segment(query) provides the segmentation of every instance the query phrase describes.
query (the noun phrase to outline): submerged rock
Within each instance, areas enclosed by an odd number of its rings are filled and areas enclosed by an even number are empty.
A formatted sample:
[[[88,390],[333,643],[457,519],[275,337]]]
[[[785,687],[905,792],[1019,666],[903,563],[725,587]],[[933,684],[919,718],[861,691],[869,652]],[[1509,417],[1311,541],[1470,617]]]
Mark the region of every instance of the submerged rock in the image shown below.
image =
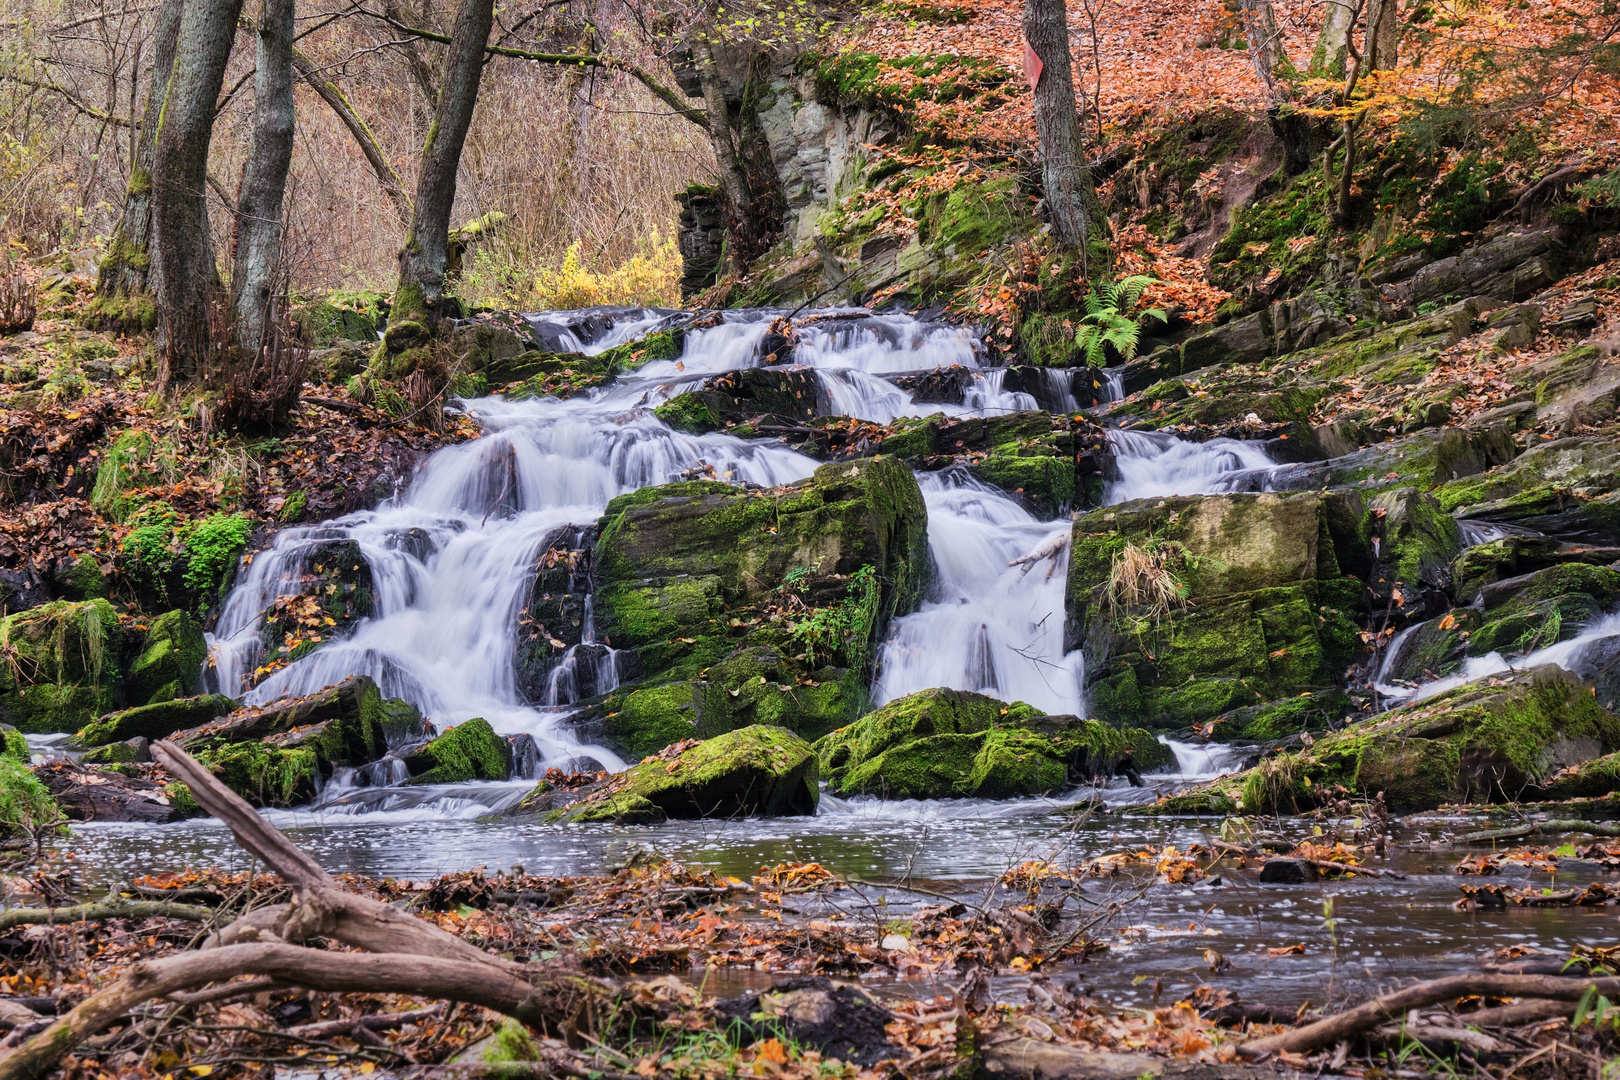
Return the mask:
[[[815,745],[822,773],[831,791],[840,794],[876,794],[897,798],[979,797],[1000,798],[1050,793],[1087,779],[1131,774],[1173,762],[1170,751],[1145,730],[1120,730],[1103,723],[1066,716],[1048,716],[1023,703],[1008,703],[979,694],[937,688],[903,697],[822,738]]]
[[[799,816],[814,814],[819,799],[816,756],[809,744],[786,729],[756,724],[706,740],[678,743],[599,784],[582,789],[559,788],[543,781],[513,812],[522,815],[544,814],[547,821],[582,823],[654,824],[669,819]]]

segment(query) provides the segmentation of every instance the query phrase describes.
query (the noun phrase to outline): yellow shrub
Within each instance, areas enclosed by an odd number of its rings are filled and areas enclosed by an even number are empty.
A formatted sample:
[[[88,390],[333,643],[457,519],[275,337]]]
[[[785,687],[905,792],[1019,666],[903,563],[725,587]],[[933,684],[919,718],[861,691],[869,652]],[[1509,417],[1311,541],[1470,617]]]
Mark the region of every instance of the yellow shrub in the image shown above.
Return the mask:
[[[585,265],[579,240],[568,246],[560,266],[526,270],[512,253],[477,250],[463,282],[463,294],[479,303],[530,311],[575,309],[599,305],[679,306],[680,298],[679,280],[684,268],[675,240],[661,240],[656,232],[638,243],[636,253],[615,268],[597,271]]]

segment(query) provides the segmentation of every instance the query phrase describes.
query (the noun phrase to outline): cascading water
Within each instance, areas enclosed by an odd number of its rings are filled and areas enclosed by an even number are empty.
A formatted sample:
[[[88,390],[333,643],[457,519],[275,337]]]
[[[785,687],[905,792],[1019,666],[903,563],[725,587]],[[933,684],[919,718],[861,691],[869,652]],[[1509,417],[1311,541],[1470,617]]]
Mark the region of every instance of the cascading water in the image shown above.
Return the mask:
[[[1583,677],[1590,674],[1588,661],[1603,645],[1620,645],[1620,613],[1612,613],[1592,622],[1573,637],[1511,660],[1496,652],[1468,659],[1456,674],[1427,682],[1415,687],[1406,687],[1379,682],[1375,689],[1398,704],[1408,704],[1426,699],[1489,676],[1552,663]],[[1397,650],[1392,642],[1391,655]]]

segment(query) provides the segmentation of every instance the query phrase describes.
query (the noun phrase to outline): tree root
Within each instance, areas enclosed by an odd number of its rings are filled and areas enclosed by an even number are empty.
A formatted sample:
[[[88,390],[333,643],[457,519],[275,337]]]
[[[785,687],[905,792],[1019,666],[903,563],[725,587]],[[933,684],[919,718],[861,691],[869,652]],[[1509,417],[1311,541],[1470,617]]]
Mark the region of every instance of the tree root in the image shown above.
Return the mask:
[[[558,964],[524,965],[486,952],[434,926],[375,900],[343,892],[321,867],[190,756],[171,743],[157,743],[153,755],[189,787],[200,805],[226,823],[239,843],[293,886],[293,901],[252,912],[206,942],[201,950],[133,964],[119,979],[95,993],[0,1061],[0,1080],[38,1080],[83,1041],[128,1015],[131,1009],[150,999],[197,991],[206,986],[245,976],[327,992],[391,993],[468,1002],[506,1014],[548,1033],[593,1029],[595,1016],[606,1015],[616,987]],[[302,947],[300,942],[316,936],[365,951],[356,953]],[[236,994],[262,981],[221,988]]]

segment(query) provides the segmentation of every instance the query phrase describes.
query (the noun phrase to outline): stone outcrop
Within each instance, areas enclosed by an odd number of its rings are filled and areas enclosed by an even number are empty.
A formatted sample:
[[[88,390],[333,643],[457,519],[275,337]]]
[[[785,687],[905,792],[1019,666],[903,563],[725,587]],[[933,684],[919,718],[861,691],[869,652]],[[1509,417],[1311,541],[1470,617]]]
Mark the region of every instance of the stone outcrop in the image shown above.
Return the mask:
[[[1358,501],[1313,493],[1245,494],[1143,500],[1090,512],[1075,521],[1066,598],[1066,646],[1085,649],[1089,701],[1097,717],[1120,724],[1173,729],[1207,721],[1237,708],[1333,687],[1361,651],[1358,621],[1366,590],[1361,582],[1345,575],[1338,551],[1358,555],[1365,518]]]

